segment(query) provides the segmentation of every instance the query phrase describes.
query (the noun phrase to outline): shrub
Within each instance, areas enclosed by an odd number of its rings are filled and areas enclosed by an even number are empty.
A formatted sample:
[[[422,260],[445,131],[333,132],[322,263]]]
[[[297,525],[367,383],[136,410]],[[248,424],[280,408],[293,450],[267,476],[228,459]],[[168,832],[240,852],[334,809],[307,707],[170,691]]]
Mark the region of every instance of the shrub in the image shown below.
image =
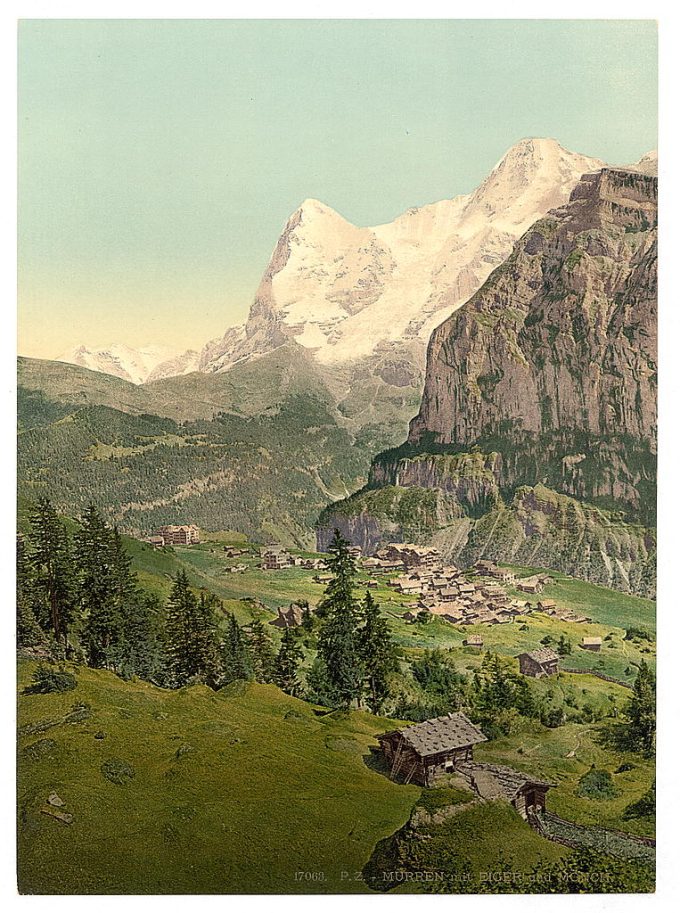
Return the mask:
[[[117,785],[123,785],[135,777],[135,770],[130,764],[119,758],[114,758],[109,759],[102,764],[100,769],[104,777],[111,782]]]
[[[625,819],[644,817],[655,815],[656,807],[655,783],[653,783],[650,789],[637,801],[628,805],[625,809],[623,815]]]
[[[583,775],[579,781],[578,795],[580,796],[597,800],[605,800],[615,798],[618,794],[613,782],[611,775],[608,771],[593,768]]]
[[[32,677],[31,685],[26,689],[26,693],[38,693],[42,694],[67,692],[73,690],[77,687],[77,680],[75,676],[63,669],[55,669],[43,665],[39,665]]]

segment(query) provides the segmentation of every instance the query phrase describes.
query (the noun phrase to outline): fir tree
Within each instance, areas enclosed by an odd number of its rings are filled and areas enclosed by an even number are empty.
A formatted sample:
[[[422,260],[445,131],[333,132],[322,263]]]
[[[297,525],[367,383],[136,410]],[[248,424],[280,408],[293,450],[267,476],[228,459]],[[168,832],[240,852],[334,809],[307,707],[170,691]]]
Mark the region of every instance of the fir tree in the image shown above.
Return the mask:
[[[253,678],[253,660],[249,643],[239,625],[237,620],[233,614],[227,612],[226,619],[226,635],[222,647],[222,684],[227,684],[236,680],[249,680]]]
[[[282,639],[281,646],[276,659],[275,683],[286,693],[295,696],[299,694],[300,686],[297,676],[298,669],[303,659],[303,652],[291,628],[285,628]]]
[[[633,694],[624,711],[629,721],[626,736],[626,741],[631,748],[651,754],[654,750],[656,726],[656,681],[652,671],[643,659],[640,663],[637,676],[633,686]]]
[[[570,641],[566,639],[565,635],[563,633],[560,637],[556,647],[556,652],[561,656],[566,656],[571,654],[572,650],[572,646]]]
[[[169,669],[174,684],[179,687],[194,679],[198,678],[213,686],[217,685],[221,675],[221,661],[218,644],[216,612],[219,602],[213,595],[202,592],[198,599],[191,590],[186,572],[180,570],[176,576],[167,606],[166,619],[166,650]]]
[[[84,616],[83,641],[90,665],[96,668],[105,668],[118,671],[122,662],[125,648],[123,594],[128,595],[128,585],[123,579],[124,558],[118,553],[121,546],[119,538],[115,537],[94,506],[90,505],[83,515],[80,528],[75,535],[75,554],[78,577],[79,602]]]
[[[364,672],[368,705],[373,713],[380,714],[389,692],[388,676],[395,670],[397,665],[395,648],[391,640],[387,624],[370,592],[367,589],[362,608],[364,623],[359,633],[359,649]]]
[[[125,637],[120,672],[123,677],[135,675],[143,679],[161,685],[165,685],[165,658],[161,633],[161,601],[155,594],[147,593],[137,590],[133,601],[128,603],[125,621]]]
[[[18,649],[28,649],[46,653],[51,653],[50,645],[47,637],[37,620],[35,610],[37,599],[35,588],[35,576],[27,554],[24,540],[22,536],[17,536],[16,571],[17,645]]]
[[[334,696],[334,704],[348,709],[354,699],[360,704],[363,677],[358,632],[358,611],[353,595],[353,584],[356,573],[355,563],[349,553],[349,544],[336,529],[329,549],[330,557],[325,560],[332,576],[326,590],[325,597],[320,606],[325,616],[325,620],[319,635],[318,654],[324,664],[329,685]]]
[[[276,656],[272,642],[261,619],[257,618],[253,621],[250,627],[250,638],[253,674],[256,681],[264,683],[270,683],[274,681],[276,661]]]
[[[68,642],[68,634],[74,607],[74,591],[69,541],[65,528],[59,519],[50,501],[45,497],[39,497],[35,511],[30,516],[31,528],[30,542],[31,546],[29,559],[34,571],[35,590],[41,594],[43,611],[37,613],[37,619],[43,628],[51,631],[56,641],[66,646]]]

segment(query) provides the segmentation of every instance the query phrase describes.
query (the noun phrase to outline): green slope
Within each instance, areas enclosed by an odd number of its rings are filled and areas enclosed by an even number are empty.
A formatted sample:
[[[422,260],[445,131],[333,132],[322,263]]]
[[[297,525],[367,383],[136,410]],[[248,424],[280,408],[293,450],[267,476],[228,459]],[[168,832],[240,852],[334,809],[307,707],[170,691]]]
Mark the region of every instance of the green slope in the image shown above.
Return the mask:
[[[367,767],[363,760],[375,735],[390,723],[363,713],[317,717],[310,705],[288,697],[272,686],[252,685],[217,694],[201,686],[170,693],[139,682],[125,683],[110,674],[79,668],[77,689],[65,694],[19,695],[19,787],[19,886],[24,893],[139,893],[328,892],[365,890],[360,881],[341,881],[341,872],[359,872],[377,843],[404,824],[420,790],[396,785]],[[51,792],[56,791],[75,820],[68,826],[40,812]],[[102,775],[103,763],[118,758],[132,767],[135,776],[120,785]],[[80,723],[59,722],[76,701],[89,705],[90,715]],[[26,685],[34,664],[20,663],[20,685]],[[325,881],[307,880],[296,872],[325,873]]]

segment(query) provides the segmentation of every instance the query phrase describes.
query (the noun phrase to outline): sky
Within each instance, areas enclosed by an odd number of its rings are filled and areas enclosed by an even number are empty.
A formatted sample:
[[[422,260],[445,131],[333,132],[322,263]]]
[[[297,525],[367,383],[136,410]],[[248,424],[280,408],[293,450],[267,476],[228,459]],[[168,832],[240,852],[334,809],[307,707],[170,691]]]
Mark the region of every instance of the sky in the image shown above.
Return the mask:
[[[614,163],[634,162],[656,146],[657,116],[656,23],[636,20],[23,20],[19,30],[19,353],[51,358],[76,345],[161,344],[180,350],[198,347],[245,318],[276,241],[290,214],[308,197],[318,198],[355,224],[375,226],[410,208],[473,190],[514,142],[528,136],[550,136],[567,148]]]

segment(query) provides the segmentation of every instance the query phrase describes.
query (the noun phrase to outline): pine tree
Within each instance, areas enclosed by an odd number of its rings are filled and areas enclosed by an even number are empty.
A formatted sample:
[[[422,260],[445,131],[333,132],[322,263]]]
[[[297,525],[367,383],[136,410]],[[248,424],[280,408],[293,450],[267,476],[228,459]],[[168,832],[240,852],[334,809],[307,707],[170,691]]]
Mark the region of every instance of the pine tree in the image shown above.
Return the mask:
[[[192,648],[194,635],[192,628],[192,622],[196,609],[196,598],[190,588],[188,578],[185,571],[181,570],[176,575],[167,605],[165,630],[167,661],[173,683],[177,686],[183,685],[196,673],[195,656]]]
[[[286,693],[295,696],[300,693],[300,684],[296,675],[303,658],[303,652],[297,641],[296,637],[291,628],[285,628],[283,635],[280,649],[276,659],[275,683]]]
[[[656,721],[656,681],[652,671],[643,659],[640,663],[637,676],[633,686],[633,694],[625,709],[625,714],[629,721],[627,737],[627,741],[630,747],[648,753],[652,753],[655,745]]]
[[[363,605],[363,615],[364,623],[359,633],[359,647],[365,678],[368,705],[374,714],[380,714],[385,701],[389,694],[388,676],[396,669],[397,664],[395,648],[391,640],[387,624],[370,592],[367,589]]]
[[[51,652],[50,645],[47,637],[37,620],[35,612],[37,597],[35,589],[35,578],[32,567],[26,552],[25,542],[22,536],[17,536],[16,571],[17,647],[21,649],[30,649],[44,654]]]
[[[250,627],[250,639],[252,659],[253,674],[256,681],[264,683],[270,683],[274,681],[276,660],[276,656],[272,642],[261,619],[254,619]]]
[[[325,620],[319,635],[318,654],[324,664],[328,681],[337,706],[348,709],[354,699],[360,703],[363,677],[358,634],[358,611],[353,595],[353,584],[356,573],[355,564],[349,553],[349,544],[336,529],[329,549],[330,557],[325,560],[332,576],[326,590],[325,597],[320,606],[325,616]]]
[[[198,599],[190,588],[186,572],[178,571],[167,605],[166,620],[166,648],[167,660],[172,682],[179,687],[194,679],[199,679],[215,687],[221,678],[222,667],[218,641],[216,612],[221,604],[214,595],[202,592]]]
[[[29,559],[35,573],[34,579],[36,591],[41,594],[44,612],[38,612],[37,619],[43,628],[51,631],[56,641],[68,646],[68,634],[74,607],[74,592],[68,535],[48,498],[39,497],[35,511],[30,516],[31,527]]]
[[[120,666],[120,674],[125,678],[135,675],[143,679],[161,685],[165,684],[164,670],[165,659],[161,634],[161,601],[155,594],[147,593],[137,590],[133,600],[128,603],[124,623],[125,637]]]
[[[125,648],[124,622],[125,618],[123,599],[129,595],[128,583],[124,578],[125,557],[118,552],[122,549],[119,537],[115,536],[99,514],[95,506],[91,504],[83,515],[80,528],[75,535],[75,562],[77,568],[79,601],[84,617],[83,642],[87,653],[90,666],[118,671],[122,662]]]
[[[239,625],[237,620],[233,614],[227,612],[226,619],[226,635],[222,647],[222,684],[227,684],[236,680],[249,680],[253,678],[253,660],[249,643]]]

